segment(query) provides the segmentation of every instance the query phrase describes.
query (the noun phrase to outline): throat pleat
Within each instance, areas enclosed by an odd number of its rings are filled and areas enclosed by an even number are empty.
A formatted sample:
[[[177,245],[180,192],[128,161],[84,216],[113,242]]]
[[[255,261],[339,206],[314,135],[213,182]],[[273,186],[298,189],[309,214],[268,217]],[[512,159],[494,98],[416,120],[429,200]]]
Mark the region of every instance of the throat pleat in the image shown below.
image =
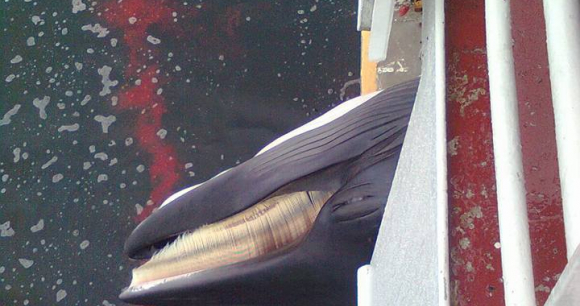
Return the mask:
[[[158,252],[146,263],[140,267],[133,270],[133,278],[131,286],[135,286],[148,282],[213,268],[244,261],[264,255],[276,250],[288,247],[300,241],[312,227],[317,216],[325,202],[332,196],[333,192],[325,191],[299,191],[268,198],[237,214],[218,222],[201,227],[192,232],[184,234]]]

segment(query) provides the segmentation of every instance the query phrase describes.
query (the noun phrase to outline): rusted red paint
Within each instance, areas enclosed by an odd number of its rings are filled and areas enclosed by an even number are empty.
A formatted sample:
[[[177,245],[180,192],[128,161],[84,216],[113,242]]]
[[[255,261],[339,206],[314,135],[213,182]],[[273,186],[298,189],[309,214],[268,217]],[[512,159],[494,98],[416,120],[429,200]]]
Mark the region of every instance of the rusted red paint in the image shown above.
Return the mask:
[[[446,1],[446,35],[447,81],[448,161],[450,248],[450,283],[453,305],[504,305],[500,250],[494,246],[499,240],[496,197],[488,80],[485,33],[484,0],[467,0],[465,1]]]
[[[512,34],[514,42],[514,55],[516,74],[516,81],[519,104],[520,124],[524,172],[526,183],[528,211],[537,303],[543,306],[566,263],[566,251],[562,213],[560,188],[555,137],[554,118],[551,94],[542,1],[511,1],[512,19]]]

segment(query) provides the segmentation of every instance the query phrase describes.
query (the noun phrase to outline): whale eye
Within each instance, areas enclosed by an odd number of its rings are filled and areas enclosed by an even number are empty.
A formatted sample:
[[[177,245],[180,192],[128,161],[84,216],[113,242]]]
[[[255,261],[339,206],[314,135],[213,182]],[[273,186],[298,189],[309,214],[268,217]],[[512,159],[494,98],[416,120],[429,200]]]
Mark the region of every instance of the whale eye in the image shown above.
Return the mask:
[[[203,226],[191,232],[185,233],[173,240],[160,242],[152,247],[161,249],[147,262],[133,271],[132,287],[145,283],[227,265],[247,260],[270,253],[274,251],[292,246],[301,240],[310,230],[321,209],[333,193],[326,191],[299,191],[271,197],[258,203],[239,213],[217,222]]]

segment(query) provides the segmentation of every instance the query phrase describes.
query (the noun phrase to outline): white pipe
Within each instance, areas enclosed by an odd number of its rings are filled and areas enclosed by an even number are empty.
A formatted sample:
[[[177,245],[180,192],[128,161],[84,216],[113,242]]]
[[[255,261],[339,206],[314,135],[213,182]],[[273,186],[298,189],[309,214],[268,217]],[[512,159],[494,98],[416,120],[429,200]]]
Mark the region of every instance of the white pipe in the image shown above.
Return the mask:
[[[364,265],[357,270],[357,306],[372,306],[372,265]]]
[[[494,152],[498,203],[498,210],[503,277],[505,292],[505,301],[507,306],[536,306],[531,256],[527,210],[525,194],[519,127],[518,104],[516,90],[512,46],[510,8],[510,0],[485,0],[487,48]]]
[[[567,249],[568,258],[570,258],[580,243],[580,0],[544,0],[544,11],[546,22],[547,41],[553,104],[555,116],[556,137],[558,150],[558,156],[562,195]]]
[[[450,305],[449,283],[449,248],[448,217],[448,196],[447,173],[447,152],[446,107],[446,77],[445,54],[445,33],[444,29],[445,23],[444,4],[444,0],[436,0],[434,4],[435,18],[434,24],[435,72],[435,103],[436,147],[437,187],[436,198],[437,212],[437,240],[438,262],[438,294],[439,306],[446,306]]]

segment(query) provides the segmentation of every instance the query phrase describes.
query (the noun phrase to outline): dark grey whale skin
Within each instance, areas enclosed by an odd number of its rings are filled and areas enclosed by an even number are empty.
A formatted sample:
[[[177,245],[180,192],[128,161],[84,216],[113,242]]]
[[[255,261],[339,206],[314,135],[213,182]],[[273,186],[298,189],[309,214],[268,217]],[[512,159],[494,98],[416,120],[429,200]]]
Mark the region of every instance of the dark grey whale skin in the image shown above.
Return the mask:
[[[125,253],[132,258],[146,257],[149,246],[181,233],[235,214],[273,194],[281,194],[294,190],[338,190],[325,204],[317,218],[312,229],[301,242],[288,248],[248,261],[203,271],[141,291],[124,290],[119,297],[129,303],[164,305],[356,305],[356,269],[370,261],[376,238],[415,98],[419,82],[417,79],[391,87],[339,118],[320,127],[296,136],[190,191],[156,212],[138,226],[126,241]]]

